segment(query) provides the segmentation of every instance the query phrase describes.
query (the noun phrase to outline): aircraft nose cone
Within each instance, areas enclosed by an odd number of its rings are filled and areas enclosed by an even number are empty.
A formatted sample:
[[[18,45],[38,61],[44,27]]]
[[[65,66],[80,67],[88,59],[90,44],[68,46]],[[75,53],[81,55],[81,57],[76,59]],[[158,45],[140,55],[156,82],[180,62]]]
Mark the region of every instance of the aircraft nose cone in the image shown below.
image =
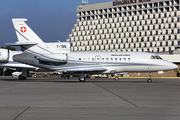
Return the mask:
[[[172,68],[175,69],[179,68],[178,67],[176,64],[172,64]]]
[[[178,66],[176,64],[172,63],[171,62],[168,66],[173,70],[178,68]]]

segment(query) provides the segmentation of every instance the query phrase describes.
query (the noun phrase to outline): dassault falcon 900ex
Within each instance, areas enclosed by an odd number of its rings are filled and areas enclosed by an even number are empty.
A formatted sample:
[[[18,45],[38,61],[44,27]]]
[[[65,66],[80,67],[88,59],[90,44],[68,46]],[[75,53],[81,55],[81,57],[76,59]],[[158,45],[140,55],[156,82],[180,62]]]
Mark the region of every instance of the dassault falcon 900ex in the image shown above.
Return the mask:
[[[150,77],[147,82],[152,82],[151,77],[151,72],[161,71],[165,71],[177,69],[177,65],[163,59],[157,55],[152,53],[140,52],[91,52],[93,51],[85,52],[70,52],[70,44],[71,43],[67,42],[45,43],[39,38],[25,22],[28,19],[12,19],[13,24],[17,35],[18,41],[9,45],[20,46],[22,50],[22,54],[14,55],[13,59],[15,61],[49,70],[61,72],[65,74],[80,74],[80,79],[79,77],[80,82],[86,81],[85,76],[90,74],[111,74],[118,75],[116,73],[129,72],[150,72]],[[27,77],[25,71],[23,71],[22,75],[25,79]],[[117,75],[115,79],[118,79]]]

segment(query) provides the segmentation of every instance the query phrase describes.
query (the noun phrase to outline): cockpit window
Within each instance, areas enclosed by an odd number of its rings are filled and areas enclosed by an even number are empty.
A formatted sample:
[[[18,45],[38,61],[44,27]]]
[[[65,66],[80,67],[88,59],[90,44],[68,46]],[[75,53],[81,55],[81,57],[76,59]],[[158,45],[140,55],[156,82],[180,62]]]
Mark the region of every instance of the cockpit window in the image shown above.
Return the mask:
[[[152,54],[151,59],[162,59],[160,56],[156,55],[153,56]]]
[[[155,57],[154,55],[155,59],[159,59],[156,55]]]
[[[160,59],[163,59],[159,56],[156,56]]]
[[[153,56],[151,56],[151,59],[155,59],[155,57]]]

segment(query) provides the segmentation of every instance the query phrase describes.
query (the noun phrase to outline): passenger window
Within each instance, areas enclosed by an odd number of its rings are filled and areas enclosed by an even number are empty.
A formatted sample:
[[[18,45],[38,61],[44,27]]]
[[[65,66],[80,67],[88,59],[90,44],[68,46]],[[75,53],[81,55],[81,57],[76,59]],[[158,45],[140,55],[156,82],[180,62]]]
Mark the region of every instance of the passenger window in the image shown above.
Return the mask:
[[[124,61],[126,61],[126,58],[124,58]]]
[[[89,61],[90,61],[90,58],[86,59]]]
[[[104,61],[104,58],[102,58],[102,61]]]
[[[115,58],[115,61],[117,61],[117,58]]]
[[[94,58],[92,58],[92,61],[94,61]]]
[[[119,61],[122,61],[121,57],[120,59],[119,57]]]
[[[111,61],[113,61],[113,58],[111,58]]]
[[[128,61],[130,61],[130,58],[128,58]]]
[[[87,58],[82,59],[85,61],[86,59]]]
[[[78,59],[81,60],[81,58]]]
[[[106,62],[107,61],[110,59],[106,58]]]

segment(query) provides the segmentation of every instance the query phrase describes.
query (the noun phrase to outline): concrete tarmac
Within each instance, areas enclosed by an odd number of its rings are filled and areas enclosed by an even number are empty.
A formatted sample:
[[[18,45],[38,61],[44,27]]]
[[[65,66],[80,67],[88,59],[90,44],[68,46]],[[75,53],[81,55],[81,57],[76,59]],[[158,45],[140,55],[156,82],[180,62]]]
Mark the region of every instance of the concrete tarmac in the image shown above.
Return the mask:
[[[71,78],[68,80],[61,78],[28,78],[28,80],[17,80],[17,78],[5,77],[0,77],[0,120],[180,120],[180,79],[174,79],[166,78],[160,79],[154,78],[152,83],[146,83],[147,79],[143,78],[134,79],[132,78],[121,78],[119,81],[109,80],[106,78],[101,78],[87,79],[87,82],[83,83],[79,82],[77,78]]]

